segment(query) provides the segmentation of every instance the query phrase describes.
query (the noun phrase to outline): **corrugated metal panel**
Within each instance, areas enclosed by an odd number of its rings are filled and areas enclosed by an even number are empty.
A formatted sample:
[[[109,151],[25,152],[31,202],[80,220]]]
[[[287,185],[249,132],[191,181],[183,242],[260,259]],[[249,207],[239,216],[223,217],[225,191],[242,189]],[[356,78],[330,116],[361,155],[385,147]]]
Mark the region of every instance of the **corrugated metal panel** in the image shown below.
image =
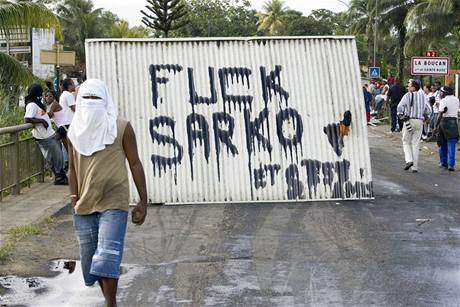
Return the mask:
[[[171,203],[354,199],[373,197],[371,168],[365,115],[356,46],[353,37],[286,38],[147,40],[89,40],[86,44],[87,70],[88,78],[99,78],[106,81],[122,116],[130,120],[135,130],[140,154],[146,172],[149,198],[154,203]],[[342,137],[337,133],[338,125],[348,109],[353,116],[348,136]],[[134,186],[131,182],[131,198],[134,202],[137,197]]]

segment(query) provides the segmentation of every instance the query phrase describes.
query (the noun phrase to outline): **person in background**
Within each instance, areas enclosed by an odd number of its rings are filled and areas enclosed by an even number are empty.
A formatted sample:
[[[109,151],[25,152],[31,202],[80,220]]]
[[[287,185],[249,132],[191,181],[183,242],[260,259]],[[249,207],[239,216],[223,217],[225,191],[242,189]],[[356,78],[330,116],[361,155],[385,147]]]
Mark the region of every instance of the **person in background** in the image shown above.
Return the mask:
[[[406,165],[403,167],[406,171],[412,168],[412,172],[418,172],[418,165],[419,147],[422,131],[423,122],[426,116],[431,115],[431,109],[427,102],[424,94],[418,90],[420,90],[419,83],[414,80],[409,80],[408,87],[409,92],[404,95],[397,107],[397,114],[404,122],[402,139]]]
[[[116,306],[116,296],[120,271],[120,264],[122,259],[129,207],[129,198],[128,176],[126,165],[127,160],[140,200],[132,212],[132,222],[140,226],[144,222],[147,212],[147,197],[145,175],[138,154],[135,134],[130,122],[118,117],[116,106],[112,100],[103,81],[96,79],[89,79],[81,85],[77,98],[75,116],[68,132],[69,146],[69,177],[75,232],[79,243],[81,263],[85,285],[92,286],[95,282],[99,283],[106,302],[106,307]]]
[[[422,140],[426,141],[428,138],[430,131],[431,133],[430,128],[431,123],[429,120],[425,120],[423,125],[422,134]],[[427,83],[423,85],[423,93],[428,104],[429,104],[429,96],[428,96],[431,92],[431,85]],[[431,112],[432,110],[431,106],[430,104]]]
[[[63,90],[61,95],[59,99],[59,103],[65,113],[65,117],[69,119],[70,119],[71,122],[75,112],[75,96],[72,94],[75,90],[75,85],[72,79],[68,78],[67,78],[62,81],[62,88]]]
[[[450,171],[455,171],[455,161],[456,143],[458,142],[459,136],[458,123],[459,99],[453,95],[453,88],[446,86],[440,88],[441,96],[439,107],[441,117],[439,127],[438,139],[437,142],[439,147],[440,167],[446,168]]]
[[[45,94],[45,100],[48,106],[49,106],[48,113],[50,117],[56,125],[57,129],[57,133],[59,136],[60,141],[61,141],[65,148],[66,152],[68,152],[67,137],[67,132],[72,121],[72,119],[69,115],[62,107],[58,102],[55,93],[52,91],[46,91]]]
[[[363,91],[365,107],[367,123],[369,123],[371,118],[371,113],[370,115],[371,110],[370,108],[370,104],[372,100],[372,95],[367,89],[367,85],[366,83],[363,87]]]
[[[39,84],[32,84],[28,91],[28,95],[25,97],[26,111],[24,116],[25,122],[34,125],[32,132],[32,134],[40,149],[46,161],[48,166],[54,174],[54,185],[67,185],[68,183],[67,177],[64,168],[64,163],[61,144],[56,139],[54,130],[52,128],[51,121],[44,106],[42,101],[43,89]]]
[[[395,78],[391,73],[388,78],[388,84],[390,87],[396,83],[396,79]]]
[[[380,85],[381,90],[379,94],[375,97],[376,106],[375,107],[375,112],[373,112],[377,115],[381,115],[382,110],[384,105],[384,103],[387,99],[387,95],[389,88],[389,87],[386,80],[384,79],[383,79]]]
[[[397,107],[402,98],[406,93],[407,92],[405,87],[397,82],[389,88],[387,95],[387,100],[389,100],[390,109],[391,127],[391,132],[398,132],[402,130],[402,125],[403,125],[402,121],[398,118],[397,113]]]
[[[441,82],[437,79],[432,87],[432,92],[431,97],[435,97],[430,99],[430,103],[432,106],[433,114],[431,120],[431,129],[434,129],[436,124],[438,120],[439,112],[439,106],[441,98],[441,90],[440,92],[441,86]]]

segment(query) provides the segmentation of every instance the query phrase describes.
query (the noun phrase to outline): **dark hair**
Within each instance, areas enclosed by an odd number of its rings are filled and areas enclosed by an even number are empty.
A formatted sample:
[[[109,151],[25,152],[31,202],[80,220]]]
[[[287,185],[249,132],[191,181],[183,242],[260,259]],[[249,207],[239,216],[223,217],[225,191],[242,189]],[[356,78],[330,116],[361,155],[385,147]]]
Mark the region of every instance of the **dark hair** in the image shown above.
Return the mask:
[[[39,107],[46,112],[46,108],[44,106],[42,102],[43,90],[42,86],[36,83],[31,85],[28,89],[28,93],[25,97],[25,102],[26,106],[29,103],[34,103]]]
[[[58,99],[56,92],[50,89],[46,91],[45,90],[44,96],[46,96],[46,94],[51,93],[53,96],[55,100],[59,100]]]
[[[62,85],[64,90],[68,90],[69,87],[73,84],[73,80],[71,78],[67,78],[62,81]]]
[[[410,80],[410,82],[409,82],[416,90],[417,92],[420,88],[420,86],[419,82],[416,81],[418,80]]]
[[[435,85],[441,85],[441,82],[438,80],[436,80],[435,83]]]

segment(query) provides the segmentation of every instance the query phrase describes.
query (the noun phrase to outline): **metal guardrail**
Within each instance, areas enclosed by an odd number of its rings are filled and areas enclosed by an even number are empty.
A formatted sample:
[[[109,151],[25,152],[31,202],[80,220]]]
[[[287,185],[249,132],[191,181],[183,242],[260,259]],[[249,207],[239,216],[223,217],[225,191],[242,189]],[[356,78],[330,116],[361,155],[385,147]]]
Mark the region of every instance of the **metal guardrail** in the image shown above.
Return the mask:
[[[0,136],[8,134],[10,138],[8,142],[0,145],[0,202],[5,194],[10,191],[14,196],[20,194],[21,186],[26,186],[30,187],[33,178],[37,177],[39,182],[44,182],[45,170],[45,163],[39,148],[33,138],[28,138],[20,140],[19,135],[21,131],[27,130],[34,127],[30,124],[24,124],[22,125],[0,128]]]

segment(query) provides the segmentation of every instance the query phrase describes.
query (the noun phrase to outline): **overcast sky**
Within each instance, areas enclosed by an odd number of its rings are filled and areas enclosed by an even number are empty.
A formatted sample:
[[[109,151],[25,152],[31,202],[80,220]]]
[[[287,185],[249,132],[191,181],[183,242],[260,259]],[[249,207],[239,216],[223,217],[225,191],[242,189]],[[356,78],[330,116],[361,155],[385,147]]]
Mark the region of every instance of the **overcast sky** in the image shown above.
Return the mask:
[[[131,26],[140,25],[141,15],[140,10],[144,8],[147,3],[147,0],[127,0],[121,1],[115,0],[93,0],[96,8],[103,8],[111,11],[119,17],[128,21]],[[290,8],[300,11],[307,15],[313,10],[323,8],[336,12],[342,11],[347,9],[347,6],[342,3],[338,0],[285,0],[286,5]],[[251,0],[252,5],[255,9],[260,10],[265,0]],[[349,2],[349,0],[345,0],[342,2]]]

